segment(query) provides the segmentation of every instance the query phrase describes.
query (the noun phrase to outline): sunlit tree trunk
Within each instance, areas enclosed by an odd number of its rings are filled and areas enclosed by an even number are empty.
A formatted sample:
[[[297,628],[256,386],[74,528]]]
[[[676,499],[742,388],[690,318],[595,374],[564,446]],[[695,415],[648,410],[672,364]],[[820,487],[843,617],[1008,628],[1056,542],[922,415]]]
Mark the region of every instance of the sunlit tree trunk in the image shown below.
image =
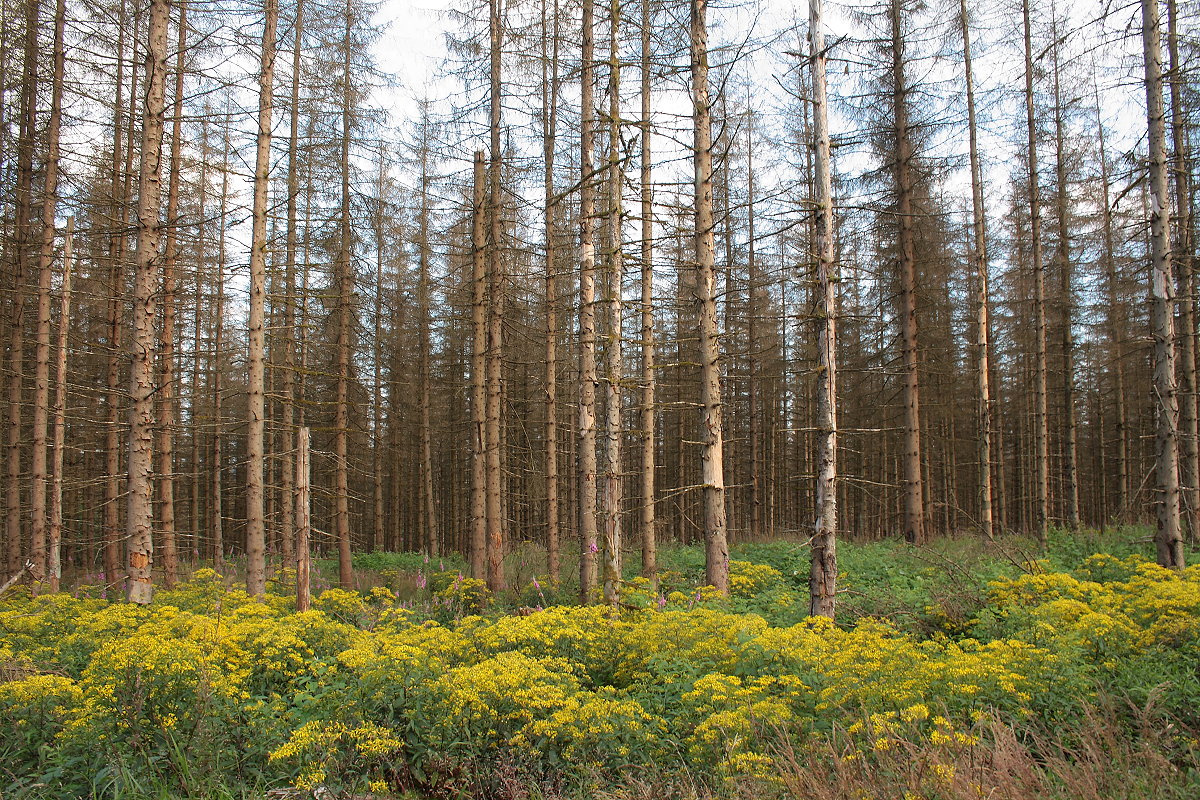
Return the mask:
[[[817,318],[818,344],[817,386],[816,521],[812,544],[810,572],[810,615],[834,618],[837,580],[836,538],[837,524],[837,330],[837,266],[835,260],[834,223],[826,73],[827,56],[822,31],[822,0],[810,0],[809,33],[813,96],[813,143],[815,147],[815,193],[817,274],[815,312]]]
[[[596,446],[596,395],[597,377],[596,358],[594,206],[593,170],[594,14],[594,0],[583,0],[582,24],[581,105],[580,140],[580,281],[579,298],[580,352],[579,449],[578,463],[580,486],[579,490],[580,562],[580,601],[587,604],[597,581],[596,554],[598,550],[596,508],[597,493],[596,478],[597,465]]]
[[[263,0],[264,24],[260,54],[259,101],[252,216],[252,238],[250,258],[250,298],[248,325],[248,416],[246,510],[247,519],[246,538],[246,583],[248,595],[263,595],[265,584],[264,453],[265,431],[265,315],[268,194],[273,106],[274,70],[278,8],[277,0]]]
[[[156,348],[154,326],[159,282],[161,225],[160,218],[162,141],[165,117],[165,82],[169,8],[167,0],[151,0],[148,26],[138,199],[131,348],[130,399],[130,439],[126,504],[127,567],[128,573],[127,595],[130,602],[147,605],[152,599],[153,585],[151,570],[153,547],[153,434],[155,419],[154,353]]]
[[[1158,564],[1181,570],[1185,565],[1181,532],[1178,466],[1178,412],[1174,368],[1175,359],[1171,285],[1170,223],[1168,202],[1165,115],[1163,97],[1161,39],[1157,0],[1142,0],[1142,30],[1147,108],[1149,171],[1149,195],[1152,257],[1151,274],[1151,335],[1153,340],[1154,392],[1156,415],[1156,487],[1157,526],[1156,543]]]
[[[706,583],[727,594],[729,573],[723,460],[722,409],[719,339],[716,311],[712,161],[711,107],[708,80],[707,0],[690,0],[690,61],[694,138],[693,142],[696,287],[701,375],[700,398],[702,410],[702,490],[704,498],[704,530],[706,550]]]
[[[615,606],[619,600],[621,537],[622,476],[621,469],[622,407],[621,385],[623,366],[623,308],[622,295],[624,268],[622,244],[623,176],[620,130],[620,54],[619,50],[620,0],[611,0],[609,26],[609,127],[608,190],[609,273],[607,290],[608,334],[606,353],[605,407],[606,456],[602,513],[604,521],[603,546],[603,590],[605,602]]]

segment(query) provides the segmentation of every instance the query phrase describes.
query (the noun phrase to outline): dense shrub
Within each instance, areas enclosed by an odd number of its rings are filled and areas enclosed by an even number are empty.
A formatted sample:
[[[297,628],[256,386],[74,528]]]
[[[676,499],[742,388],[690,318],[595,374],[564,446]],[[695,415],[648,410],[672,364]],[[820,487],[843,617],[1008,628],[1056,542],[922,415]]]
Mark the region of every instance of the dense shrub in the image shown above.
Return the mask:
[[[730,598],[682,581],[689,557],[667,553],[678,566],[671,587],[636,578],[625,583],[619,608],[538,605],[507,615],[476,582],[412,559],[425,581],[423,602],[401,601],[391,589],[322,592],[310,612],[295,614],[282,575],[274,594],[255,600],[206,569],[147,609],[66,595],[11,594],[0,606],[0,754],[5,796],[177,795],[214,796],[229,782],[245,787],[326,785],[355,792],[419,791],[492,796],[515,784],[586,796],[620,775],[689,774],[717,793],[751,785],[758,794],[790,791],[798,748],[889,766],[888,753],[918,747],[931,773],[916,785],[929,798],[951,788],[975,749],[996,745],[977,730],[984,720],[1002,730],[1084,730],[1093,706],[1117,694],[1111,721],[1137,737],[1153,713],[1176,734],[1163,758],[1194,770],[1200,681],[1200,568],[1171,573],[1129,553],[1091,554],[1059,572],[1051,559],[1008,571],[983,552],[947,573],[937,562],[954,554],[910,553],[892,544],[848,550],[846,582],[880,605],[890,581],[910,614],[854,617],[842,625],[805,617],[805,553],[793,545],[746,545],[733,563]],[[946,597],[972,597],[950,618]],[[538,582],[539,600],[560,587]]]

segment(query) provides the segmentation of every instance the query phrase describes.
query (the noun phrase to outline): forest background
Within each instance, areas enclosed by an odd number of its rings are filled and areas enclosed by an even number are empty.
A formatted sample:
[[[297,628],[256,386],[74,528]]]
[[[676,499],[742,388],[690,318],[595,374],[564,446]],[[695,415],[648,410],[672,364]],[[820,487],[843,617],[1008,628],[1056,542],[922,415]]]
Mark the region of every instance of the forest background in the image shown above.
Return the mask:
[[[1165,57],[1157,8],[1022,8],[1019,30],[969,19],[967,5],[840,8],[827,27],[818,4],[806,28],[771,8],[730,8],[711,47],[705,5],[594,9],[512,4],[445,13],[447,53],[417,94],[375,63],[387,37],[373,5],[265,5],[261,31],[254,8],[56,4],[51,26],[34,0],[5,18],[12,176],[7,303],[6,572],[60,580],[63,560],[148,603],[156,560],[170,589],[184,560],[245,554],[248,589],[262,592],[268,552],[283,565],[336,546],[341,584],[351,586],[354,549],[469,552],[473,574],[499,591],[513,540],[541,540],[551,580],[563,578],[562,543],[577,543],[580,598],[599,583],[613,603],[629,538],[639,542],[644,574],[654,576],[657,539],[706,542],[709,583],[726,591],[729,539],[804,532],[814,515],[813,613],[833,614],[835,533],[923,542],[930,532],[1021,530],[1045,543],[1049,527],[1140,520],[1157,507],[1159,563],[1182,567],[1182,535],[1197,530],[1197,427],[1187,11],[1168,3]],[[1147,138],[1134,123],[1139,85],[1147,99]],[[50,352],[55,351],[54,446],[50,448]],[[418,73],[427,42],[396,59]],[[405,121],[389,120],[380,103],[408,108]],[[1141,81],[1132,30],[1141,16]]]

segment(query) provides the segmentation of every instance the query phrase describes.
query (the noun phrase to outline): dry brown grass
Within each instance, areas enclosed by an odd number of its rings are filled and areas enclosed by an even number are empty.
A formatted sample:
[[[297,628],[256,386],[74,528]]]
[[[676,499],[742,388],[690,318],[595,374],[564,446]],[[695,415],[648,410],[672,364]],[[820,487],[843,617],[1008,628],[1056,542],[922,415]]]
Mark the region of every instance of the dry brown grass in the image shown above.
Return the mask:
[[[845,735],[797,742],[784,737],[776,747],[780,784],[771,791],[767,786],[744,787],[743,796],[775,795],[806,800],[874,800],[917,798],[925,800],[1194,800],[1200,796],[1200,768],[1194,732],[1183,732],[1152,708],[1126,709],[1125,724],[1120,723],[1114,707],[1092,706],[1084,710],[1082,724],[1073,731],[1053,731],[1035,723],[1020,727],[986,716],[969,732],[978,742],[936,745],[918,736],[890,736],[888,749],[860,751]],[[1128,724],[1132,712],[1133,730]]]

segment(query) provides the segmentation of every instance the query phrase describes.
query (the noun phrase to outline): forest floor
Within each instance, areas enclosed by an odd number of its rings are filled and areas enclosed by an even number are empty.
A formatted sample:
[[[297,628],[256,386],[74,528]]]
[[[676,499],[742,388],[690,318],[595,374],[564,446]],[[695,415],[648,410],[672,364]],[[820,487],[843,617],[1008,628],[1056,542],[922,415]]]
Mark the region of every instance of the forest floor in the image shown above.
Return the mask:
[[[249,598],[233,576],[202,567],[144,608],[103,600],[93,585],[35,598],[27,587],[0,597],[0,798],[468,797],[473,798],[774,798],[935,800],[1200,797],[1200,565],[1175,573],[1153,565],[1149,530],[1129,529],[1054,535],[1046,551],[1026,540],[943,539],[917,549],[894,541],[841,544],[838,622],[807,618],[808,549],[791,541],[744,543],[734,547],[729,598],[704,589],[701,547],[663,547],[658,587],[639,577],[637,554],[631,552],[619,610],[574,605],[575,587],[541,575],[542,552],[519,547],[508,563],[512,589],[498,598],[464,575],[462,560],[403,553],[358,554],[355,590],[315,587],[312,612],[295,613],[293,573],[276,573],[263,600]],[[337,565],[318,561],[318,583],[327,587]]]

